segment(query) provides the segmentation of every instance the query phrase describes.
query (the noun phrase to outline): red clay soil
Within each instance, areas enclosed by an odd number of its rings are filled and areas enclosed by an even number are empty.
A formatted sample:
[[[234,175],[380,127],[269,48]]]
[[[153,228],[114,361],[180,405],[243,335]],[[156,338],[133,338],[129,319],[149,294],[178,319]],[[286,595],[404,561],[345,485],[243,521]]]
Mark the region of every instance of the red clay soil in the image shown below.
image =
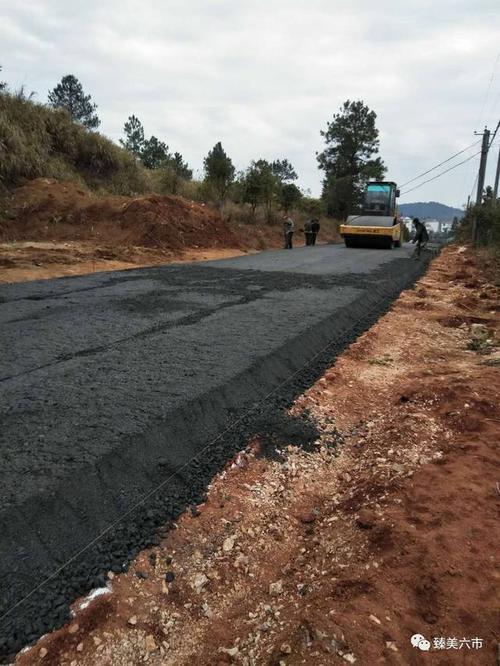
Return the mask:
[[[100,238],[111,244],[160,248],[165,247],[172,250],[188,247],[238,247],[238,238],[217,212],[209,207],[174,196],[145,195],[132,198],[121,196],[97,196],[84,191],[72,183],[40,178],[16,189],[6,203],[6,219],[0,227],[0,239],[4,241],[29,240],[49,238],[53,240],[84,240]]]
[[[0,283],[13,282],[169,263],[173,261],[194,260],[236,255],[282,245],[281,225],[235,223],[223,219],[218,211],[205,205],[174,196],[147,195],[135,197],[96,195],[83,190],[73,183],[40,178],[19,187],[8,197],[0,201]],[[322,222],[321,241],[339,241],[336,225],[331,221]]]
[[[77,602],[71,624],[40,640],[36,646],[18,656],[16,665],[112,666],[144,663],[167,666],[230,664],[279,666],[345,664],[496,664],[499,637],[498,559],[500,544],[498,523],[500,411],[499,289],[485,280],[469,252],[457,247],[445,250],[414,289],[404,292],[387,315],[357,340],[294,406],[293,413],[307,409],[322,433],[312,453],[288,446],[281,461],[260,457],[258,442],[253,442],[212,483],[206,503],[185,513],[159,546],[141,553],[125,575],[109,575],[109,591],[82,608]],[[419,633],[431,644],[427,653],[412,645],[409,639]]]

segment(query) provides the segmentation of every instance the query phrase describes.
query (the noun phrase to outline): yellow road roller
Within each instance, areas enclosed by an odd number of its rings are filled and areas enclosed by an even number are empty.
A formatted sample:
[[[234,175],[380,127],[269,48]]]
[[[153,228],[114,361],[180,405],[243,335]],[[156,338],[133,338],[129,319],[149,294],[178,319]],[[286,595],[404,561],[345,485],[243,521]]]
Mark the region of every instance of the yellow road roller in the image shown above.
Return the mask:
[[[404,224],[398,214],[396,206],[396,198],[400,196],[396,183],[385,181],[372,181],[367,184],[364,193],[361,214],[348,216],[346,223],[340,226],[340,233],[344,240],[346,247],[368,247],[390,249],[394,246],[399,248],[403,242],[403,228]]]

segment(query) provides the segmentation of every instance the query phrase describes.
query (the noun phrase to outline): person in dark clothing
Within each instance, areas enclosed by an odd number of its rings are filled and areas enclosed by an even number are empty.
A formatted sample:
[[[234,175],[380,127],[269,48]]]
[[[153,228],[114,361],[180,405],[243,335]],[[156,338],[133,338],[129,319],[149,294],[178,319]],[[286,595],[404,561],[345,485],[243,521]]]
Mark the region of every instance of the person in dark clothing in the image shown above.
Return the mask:
[[[413,224],[415,228],[414,238],[413,238],[412,242],[417,244],[415,251],[414,256],[419,257],[421,253],[421,249],[424,248],[429,239],[429,235],[425,226],[418,218],[413,218]]]
[[[314,246],[316,243],[316,239],[318,234],[320,230],[320,224],[318,219],[313,219],[311,223],[311,242],[310,244]]]
[[[293,249],[293,243],[294,223],[292,219],[288,215],[284,215],[283,218],[284,242],[284,249]]]
[[[313,220],[309,220],[311,221],[307,221],[304,225],[305,245],[308,246],[312,245],[312,230],[311,228]]]

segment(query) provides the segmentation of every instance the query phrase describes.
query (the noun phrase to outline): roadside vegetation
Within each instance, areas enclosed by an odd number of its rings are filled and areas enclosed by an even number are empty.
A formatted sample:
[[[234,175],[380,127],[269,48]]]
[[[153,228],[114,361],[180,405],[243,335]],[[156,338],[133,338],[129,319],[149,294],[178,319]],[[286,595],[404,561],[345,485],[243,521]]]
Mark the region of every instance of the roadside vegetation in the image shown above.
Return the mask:
[[[97,105],[74,75],[67,73],[48,95],[46,105],[35,100],[35,93],[28,94],[24,88],[13,90],[0,81],[0,191],[6,192],[33,179],[41,177],[71,182],[93,193],[134,196],[143,194],[178,195],[193,201],[217,207],[228,220],[248,224],[278,222],[283,212],[292,213],[300,226],[309,217],[329,217],[340,219],[357,206],[362,188],[368,177],[381,177],[386,169],[378,155],[378,131],[375,126],[376,114],[360,101],[346,101],[322,134],[325,139],[325,150],[316,157],[324,174],[322,198],[314,198],[297,185],[298,175],[287,157],[278,156],[273,161],[257,157],[245,168],[238,171],[219,140],[204,158],[203,177],[198,180],[193,179],[193,171],[179,151],[171,149],[165,140],[154,135],[148,135],[140,119],[134,113],[125,121],[119,146],[97,131],[100,125]]]
[[[461,223],[456,225],[457,238],[463,242],[468,242],[472,238],[474,221],[476,226],[476,239],[477,253],[483,269],[487,272],[497,285],[500,285],[500,198],[494,199],[492,187],[488,186],[485,190],[482,203],[468,208]]]
[[[0,188],[8,190],[29,180],[41,177],[70,181],[97,191],[126,194],[147,190],[147,180],[144,172],[131,154],[97,132],[89,131],[84,125],[73,121],[65,109],[49,107],[35,102],[22,90],[12,93],[4,90],[0,95]]]

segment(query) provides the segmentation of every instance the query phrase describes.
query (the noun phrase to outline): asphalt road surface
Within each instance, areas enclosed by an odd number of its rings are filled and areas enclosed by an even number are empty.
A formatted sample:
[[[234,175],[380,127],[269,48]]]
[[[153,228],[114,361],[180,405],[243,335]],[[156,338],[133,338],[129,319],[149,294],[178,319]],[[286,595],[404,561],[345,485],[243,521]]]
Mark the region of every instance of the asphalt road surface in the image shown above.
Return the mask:
[[[188,504],[201,501],[209,478],[256,432],[281,432],[282,440],[305,442],[314,435],[307,423],[289,423],[282,413],[292,400],[314,381],[341,350],[379,317],[402,289],[408,287],[425,269],[427,259],[410,259],[411,247],[388,250],[350,249],[331,245],[275,251],[203,264],[177,265],[0,286],[0,599],[0,653],[6,656],[68,618],[68,603],[93,586],[104,583],[104,571],[122,569],[139,548],[156,541],[155,529],[176,517]]]

